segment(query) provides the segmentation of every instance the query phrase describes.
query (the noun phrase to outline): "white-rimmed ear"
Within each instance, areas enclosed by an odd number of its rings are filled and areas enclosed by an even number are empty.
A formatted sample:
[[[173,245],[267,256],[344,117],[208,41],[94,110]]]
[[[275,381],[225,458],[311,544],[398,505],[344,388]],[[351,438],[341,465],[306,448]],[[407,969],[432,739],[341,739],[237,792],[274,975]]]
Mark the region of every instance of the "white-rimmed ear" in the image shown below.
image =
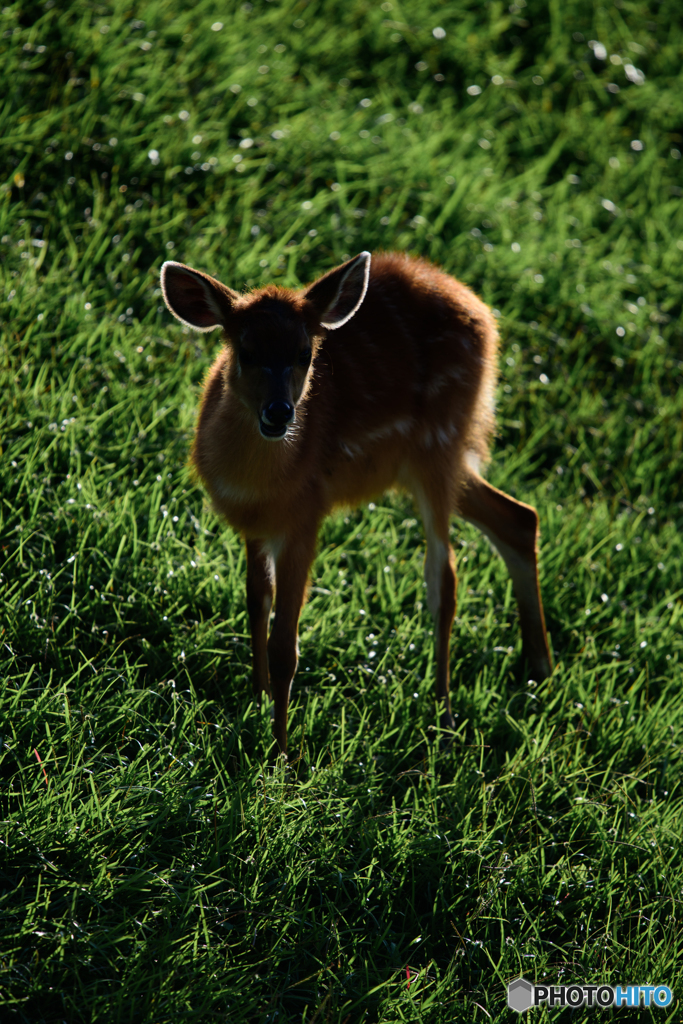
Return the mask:
[[[224,327],[239,296],[220,282],[183,264],[168,260],[162,265],[160,279],[164,300],[171,313],[180,321],[196,330],[204,332],[212,330],[217,326]]]
[[[329,272],[309,287],[304,294],[306,299],[317,309],[321,325],[329,329],[339,328],[353,316],[363,301],[368,287],[371,257],[370,252],[364,251],[354,258]]]

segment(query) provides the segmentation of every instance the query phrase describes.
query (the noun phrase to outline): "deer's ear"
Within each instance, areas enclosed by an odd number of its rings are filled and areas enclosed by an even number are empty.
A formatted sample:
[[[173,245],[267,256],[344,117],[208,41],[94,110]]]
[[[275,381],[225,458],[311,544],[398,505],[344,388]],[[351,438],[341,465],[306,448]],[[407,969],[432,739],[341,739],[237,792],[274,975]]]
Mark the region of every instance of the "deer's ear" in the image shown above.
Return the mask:
[[[304,294],[306,299],[315,307],[322,325],[329,329],[336,329],[346,323],[355,313],[364,299],[368,285],[371,256],[369,252],[364,251],[354,258],[329,272],[308,288]]]
[[[172,314],[183,323],[197,330],[205,332],[211,330],[217,326],[225,326],[235,303],[239,298],[238,294],[211,277],[182,264],[172,261],[166,261],[161,268],[161,286],[165,303]]]

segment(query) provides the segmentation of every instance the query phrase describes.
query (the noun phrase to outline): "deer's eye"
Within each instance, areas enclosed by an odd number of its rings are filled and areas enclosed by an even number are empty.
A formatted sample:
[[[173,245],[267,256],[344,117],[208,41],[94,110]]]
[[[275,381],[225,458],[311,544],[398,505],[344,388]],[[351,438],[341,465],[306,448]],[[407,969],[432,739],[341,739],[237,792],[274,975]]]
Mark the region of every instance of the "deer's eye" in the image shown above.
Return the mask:
[[[299,366],[304,367],[308,367],[310,364],[312,356],[312,352],[310,348],[304,350],[299,354],[298,361]]]

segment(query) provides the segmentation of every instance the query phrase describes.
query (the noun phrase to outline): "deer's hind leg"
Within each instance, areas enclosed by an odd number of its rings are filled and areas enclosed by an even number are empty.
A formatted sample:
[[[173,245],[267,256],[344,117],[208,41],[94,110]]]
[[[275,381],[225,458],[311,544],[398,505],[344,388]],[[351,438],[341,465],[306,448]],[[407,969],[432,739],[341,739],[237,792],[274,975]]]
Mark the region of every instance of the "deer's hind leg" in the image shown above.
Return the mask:
[[[505,562],[511,577],[518,605],[524,652],[530,672],[538,682],[550,675],[552,668],[539,583],[537,558],[538,514],[534,508],[516,500],[493,487],[472,470],[468,470],[464,485],[457,499],[457,510],[461,516],[478,528],[493,544]]]
[[[442,706],[441,722],[444,727],[451,728],[455,725],[451,711],[449,688],[449,657],[451,628],[455,616],[457,583],[455,557],[448,535],[450,509],[444,495],[437,493],[435,489],[412,485],[411,489],[417,501],[426,534],[427,546],[424,571],[427,588],[427,603],[435,624],[436,688],[437,699]]]

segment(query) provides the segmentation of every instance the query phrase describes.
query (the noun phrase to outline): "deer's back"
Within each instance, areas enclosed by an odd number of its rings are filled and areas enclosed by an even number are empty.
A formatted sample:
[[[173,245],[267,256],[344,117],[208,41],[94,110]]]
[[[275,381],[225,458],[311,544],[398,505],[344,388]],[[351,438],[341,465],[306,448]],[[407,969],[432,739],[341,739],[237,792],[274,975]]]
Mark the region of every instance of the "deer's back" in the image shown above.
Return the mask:
[[[311,395],[309,409],[312,430],[319,419],[326,438],[325,474],[334,501],[355,501],[401,481],[406,466],[443,460],[450,467],[469,452],[482,462],[487,458],[493,423],[492,397],[496,379],[497,333],[493,314],[469,289],[432,265],[397,253],[374,257],[366,297],[354,316],[343,327],[327,333],[315,368],[321,384]]]

